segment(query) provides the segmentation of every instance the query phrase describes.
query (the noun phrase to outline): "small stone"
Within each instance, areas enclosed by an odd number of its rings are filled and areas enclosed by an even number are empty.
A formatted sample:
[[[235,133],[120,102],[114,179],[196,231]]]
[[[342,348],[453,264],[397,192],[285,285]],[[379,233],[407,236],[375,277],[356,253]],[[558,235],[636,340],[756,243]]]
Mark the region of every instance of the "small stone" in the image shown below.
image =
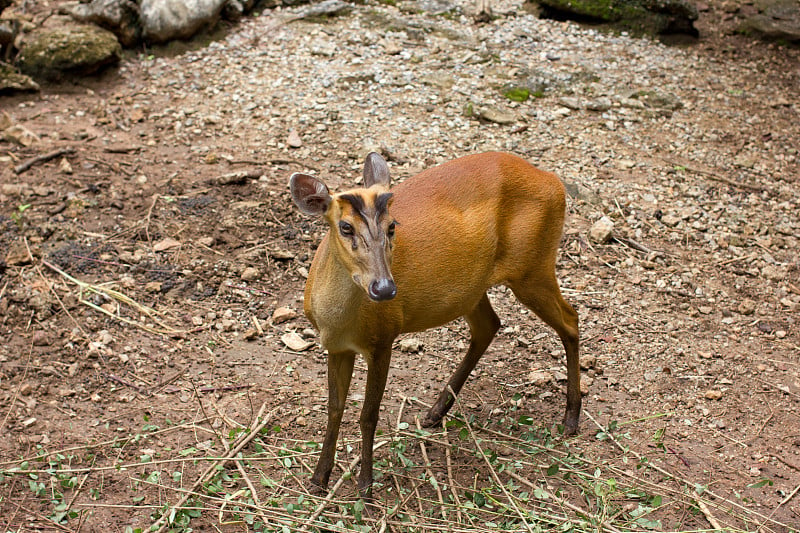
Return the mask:
[[[288,134],[287,145],[292,148],[299,148],[303,146],[303,142],[297,131],[295,129],[291,129]]]
[[[765,278],[771,281],[783,281],[786,277],[787,273],[785,269],[781,267],[774,265],[768,265],[763,267],[761,271],[761,275]]]
[[[46,332],[39,330],[33,332],[32,343],[35,346],[47,346],[51,344],[51,340],[50,335]]]
[[[295,423],[299,426],[304,427],[307,425],[307,421],[305,417],[301,416],[299,416],[295,419]]]
[[[279,307],[275,309],[272,315],[271,320],[273,324],[277,324],[285,322],[293,319],[297,317],[297,313],[293,309],[286,307]]]
[[[713,311],[713,307],[707,306],[699,306],[698,311],[702,314],[707,315],[712,313]]]
[[[73,173],[73,169],[68,159],[66,158],[62,158],[59,164],[59,170],[62,174],[66,174],[69,175]]]
[[[580,365],[581,369],[586,370],[596,367],[597,357],[593,354],[587,354],[580,357]]]
[[[494,107],[488,107],[480,111],[480,118],[487,121],[503,125],[511,124],[516,122],[517,118],[515,114],[511,112]]]
[[[153,281],[145,284],[144,288],[146,292],[153,293],[159,292],[161,291],[162,283],[157,281]]]
[[[30,417],[22,422],[22,426],[26,428],[27,428],[33,425],[37,422],[37,418],[33,417]]]
[[[180,242],[174,239],[170,238],[166,238],[158,242],[153,245],[153,250],[156,252],[160,252],[164,251],[181,246]]]
[[[540,388],[545,386],[552,380],[552,376],[549,372],[541,370],[536,370],[529,373],[528,377],[528,381],[533,385]]]
[[[281,337],[281,341],[291,350],[298,352],[304,351],[314,345],[314,342],[308,341],[304,339],[298,334],[295,332],[290,332],[285,334]]]
[[[5,263],[9,266],[19,266],[29,264],[31,260],[26,247],[24,244],[15,244],[10,247],[5,259]]]
[[[192,320],[192,322],[193,326],[197,327],[202,326],[204,321],[202,316],[193,316],[191,320]]]
[[[19,391],[20,395],[24,396],[28,396],[33,392],[33,388],[31,384],[29,383],[24,383],[19,389]]]
[[[276,249],[278,250],[271,250],[269,253],[270,257],[277,260],[290,260],[295,258],[295,254],[288,250]]]
[[[751,315],[755,312],[757,305],[755,301],[748,299],[741,301],[737,307],[737,313],[744,315]]]
[[[244,339],[247,341],[252,341],[260,337],[260,333],[257,329],[253,327],[245,331],[244,335]]]
[[[594,242],[601,244],[609,242],[611,240],[614,228],[614,222],[606,216],[604,216],[596,222],[594,224],[589,231],[589,238]]]
[[[210,236],[205,236],[207,237],[202,237],[197,240],[197,243],[201,245],[206,247],[210,247],[214,245],[215,243],[215,238]]]
[[[2,132],[2,135],[5,140],[22,146],[27,147],[39,142],[40,138],[34,133],[21,125],[17,124],[6,129]]]
[[[668,227],[674,228],[681,222],[681,218],[673,214],[664,214],[661,219],[661,223]]]
[[[705,398],[711,400],[717,400],[721,399],[723,395],[721,391],[714,389],[709,389],[711,390],[706,391],[704,395]]]
[[[316,331],[310,328],[304,328],[301,333],[301,336],[306,339],[313,339],[317,337]]]
[[[253,281],[258,279],[261,275],[259,270],[253,267],[247,267],[242,271],[241,278],[244,281]]]
[[[421,351],[423,344],[418,338],[412,337],[403,339],[399,343],[399,348],[402,352],[413,353],[417,353]]]
[[[599,98],[587,101],[585,106],[587,110],[598,112],[603,112],[608,110],[612,107],[612,103],[610,99],[605,97]]]
[[[568,378],[566,374],[560,371],[553,371],[552,374],[554,380],[558,382],[568,381],[567,380]]]

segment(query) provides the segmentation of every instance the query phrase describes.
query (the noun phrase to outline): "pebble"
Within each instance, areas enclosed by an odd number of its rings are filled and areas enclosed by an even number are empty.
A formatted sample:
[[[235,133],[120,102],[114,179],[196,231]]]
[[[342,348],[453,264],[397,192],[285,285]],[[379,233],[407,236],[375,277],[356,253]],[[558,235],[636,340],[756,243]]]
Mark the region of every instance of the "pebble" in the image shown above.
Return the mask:
[[[273,324],[279,324],[293,319],[297,317],[297,312],[290,308],[286,307],[277,307],[271,316],[271,320]]]
[[[261,274],[257,268],[253,267],[246,267],[241,274],[241,279],[244,281],[254,281],[260,278]]]
[[[614,222],[605,215],[593,224],[589,231],[589,238],[594,242],[601,244],[609,242],[612,237],[614,229]]]
[[[757,304],[753,300],[747,299],[740,302],[737,307],[737,313],[744,315],[751,315],[755,312]]]
[[[541,370],[536,370],[529,373],[527,379],[531,384],[537,387],[543,387],[549,383],[552,379],[553,375],[549,372]]]
[[[315,344],[314,342],[303,339],[298,333],[294,332],[290,332],[281,336],[281,340],[289,349],[297,352],[301,352],[307,350]]]
[[[418,353],[423,348],[423,344],[418,338],[414,337],[400,339],[399,346],[400,351],[410,353]]]
[[[597,361],[596,355],[592,354],[585,354],[580,357],[580,365],[581,369],[586,370],[590,369],[595,368]]]
[[[720,390],[714,389],[710,389],[704,393],[704,397],[707,399],[714,400],[719,400],[722,398],[723,394]]]
[[[303,146],[303,142],[296,129],[290,129],[287,140],[287,145],[291,148],[300,148]]]

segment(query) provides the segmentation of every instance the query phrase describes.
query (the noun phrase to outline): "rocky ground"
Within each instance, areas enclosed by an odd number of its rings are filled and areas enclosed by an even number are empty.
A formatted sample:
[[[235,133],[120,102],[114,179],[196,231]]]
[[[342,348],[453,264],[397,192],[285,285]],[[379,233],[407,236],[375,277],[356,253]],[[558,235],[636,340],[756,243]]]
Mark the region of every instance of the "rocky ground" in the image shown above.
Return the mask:
[[[0,142],[0,410],[4,435],[0,442],[0,523],[6,530],[120,530],[151,525],[153,509],[179,500],[180,476],[155,482],[129,463],[175,458],[179,449],[224,455],[223,433],[247,426],[262,405],[280,442],[319,442],[325,424],[325,360],[302,314],[303,279],[325,228],[294,209],[285,184],[293,171],[315,172],[336,189],[352,186],[367,151],[378,150],[388,158],[396,181],[459,155],[490,150],[512,151],[561,176],[572,195],[558,270],[565,296],[581,314],[586,415],[571,447],[601,466],[615,463],[634,480],[622,456],[646,457],[687,486],[707,489],[707,506],[659,508],[660,530],[682,530],[726,526],[739,530],[786,531],[800,523],[800,337],[797,326],[800,291],[799,50],[728,34],[724,8],[701,9],[700,41],[680,47],[532,16],[516,1],[493,3],[496,20],[479,24],[459,10],[435,16],[401,3],[399,7],[367,3],[332,18],[295,20],[296,9],[276,9],[246,19],[206,43],[128,54],[120,67],[101,76],[0,100],[17,142]],[[558,339],[500,287],[489,293],[504,326],[464,390],[461,411],[490,427],[514,409],[544,428],[561,419],[565,367]],[[395,352],[380,425],[387,431],[423,412],[462,355],[469,333],[461,322],[419,334]],[[343,432],[342,465],[358,455],[358,408],[363,395],[364,362],[358,364]],[[52,469],[81,468],[70,486],[57,473],[16,475],[9,469],[33,470],[39,455]],[[195,517],[193,528],[235,530],[218,512]],[[292,475],[302,490],[310,475],[300,465]],[[50,518],[65,504],[80,515]],[[603,438],[609,426],[623,427],[613,441]],[[376,495],[388,500],[392,489],[384,487]],[[29,159],[58,152],[48,161]]]

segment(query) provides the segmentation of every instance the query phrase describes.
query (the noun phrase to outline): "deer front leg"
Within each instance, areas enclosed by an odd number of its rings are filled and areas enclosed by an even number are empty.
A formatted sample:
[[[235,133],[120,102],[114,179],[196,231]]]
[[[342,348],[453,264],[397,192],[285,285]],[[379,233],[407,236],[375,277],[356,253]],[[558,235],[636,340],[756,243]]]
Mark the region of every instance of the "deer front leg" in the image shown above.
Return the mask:
[[[353,371],[355,356],[355,352],[344,352],[340,353],[330,353],[328,357],[328,385],[329,389],[328,412],[328,420],[321,454],[313,475],[311,479],[312,483],[324,490],[328,484],[334,461],[336,446],[347,395],[349,389]]]
[[[365,398],[360,418],[360,424],[362,435],[361,468],[358,479],[359,492],[365,498],[370,499],[373,480],[373,455],[374,437],[378,419],[380,406],[385,389],[391,355],[391,343],[387,346],[376,348],[371,357],[367,358],[368,368]]]

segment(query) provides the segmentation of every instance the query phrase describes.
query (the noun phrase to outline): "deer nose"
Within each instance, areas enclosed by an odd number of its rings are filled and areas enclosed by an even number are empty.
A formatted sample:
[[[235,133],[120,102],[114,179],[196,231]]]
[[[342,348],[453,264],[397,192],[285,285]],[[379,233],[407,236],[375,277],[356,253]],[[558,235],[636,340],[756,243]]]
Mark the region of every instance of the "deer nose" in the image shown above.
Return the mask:
[[[389,300],[395,297],[397,290],[396,286],[393,280],[388,278],[381,278],[371,282],[369,286],[369,297],[375,301],[380,301]]]

